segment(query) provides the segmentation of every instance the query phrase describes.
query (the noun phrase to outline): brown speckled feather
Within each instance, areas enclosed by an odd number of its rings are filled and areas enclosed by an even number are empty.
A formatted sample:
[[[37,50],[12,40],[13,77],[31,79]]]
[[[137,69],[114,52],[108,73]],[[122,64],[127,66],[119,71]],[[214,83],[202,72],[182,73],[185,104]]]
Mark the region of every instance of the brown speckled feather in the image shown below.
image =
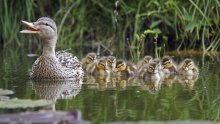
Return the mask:
[[[40,56],[34,63],[32,69],[31,75],[31,79],[62,79],[75,78],[79,78],[83,77],[84,73],[82,68],[81,63],[77,58],[78,57],[73,56],[72,54],[65,51],[59,51],[57,52],[56,53],[56,58],[51,57]]]

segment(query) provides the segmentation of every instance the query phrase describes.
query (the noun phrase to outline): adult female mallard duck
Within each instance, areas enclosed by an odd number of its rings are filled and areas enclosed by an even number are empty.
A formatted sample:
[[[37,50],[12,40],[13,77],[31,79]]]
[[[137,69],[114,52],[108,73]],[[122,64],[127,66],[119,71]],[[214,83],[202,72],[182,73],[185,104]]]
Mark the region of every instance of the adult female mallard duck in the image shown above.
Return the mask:
[[[55,22],[51,19],[47,17],[41,17],[43,18],[39,18],[36,22],[31,22],[21,21],[21,24],[27,28],[27,30],[23,30],[19,33],[24,33],[35,34],[42,40],[43,46],[43,51],[42,53],[33,64],[32,69],[30,76],[31,79],[66,79],[75,78],[79,77],[83,77],[84,73],[81,62],[74,56],[72,54],[65,51],[60,51],[55,53],[55,49],[58,36],[57,35],[57,28]]]

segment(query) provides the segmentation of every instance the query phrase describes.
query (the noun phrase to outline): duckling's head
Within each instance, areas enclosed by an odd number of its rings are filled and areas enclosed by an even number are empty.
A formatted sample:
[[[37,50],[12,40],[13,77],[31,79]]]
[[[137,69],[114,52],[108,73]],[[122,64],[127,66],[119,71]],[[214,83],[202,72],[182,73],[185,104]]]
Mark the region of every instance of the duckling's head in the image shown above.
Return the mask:
[[[153,58],[153,62],[157,63],[158,65],[158,69],[161,70],[162,69],[161,60],[159,58],[155,58],[154,60]]]
[[[56,40],[57,38],[57,28],[55,23],[51,18],[45,17],[41,17],[43,18],[39,18],[36,22],[33,22],[21,21],[21,24],[27,28],[27,30],[23,30],[19,32],[22,33],[26,33],[33,34],[37,34],[39,37],[40,38],[45,41]]]
[[[147,55],[146,55],[143,60],[145,62],[143,63],[148,63],[152,62],[153,58],[151,56]]]
[[[174,63],[173,62],[172,58],[168,56],[164,56],[166,57],[163,57],[162,62],[163,69],[168,69],[172,67]]]
[[[96,55],[95,53],[88,53],[86,56],[86,63],[89,64],[95,61],[97,56]]]
[[[116,63],[116,57],[112,56],[108,56],[107,59],[107,64],[110,69],[115,69]]]
[[[194,68],[194,64],[192,59],[185,59],[183,64],[182,68],[187,71],[188,70],[193,70]]]
[[[106,59],[102,58],[100,59],[99,59],[97,64],[96,67],[98,70],[107,70],[107,63]]]
[[[146,69],[145,71],[146,71],[151,74],[155,74],[158,73],[159,69],[159,67],[158,63],[154,62],[151,63],[150,62]]]
[[[122,71],[126,70],[126,66],[127,66],[126,62],[123,60],[118,60],[116,63],[116,67],[115,71],[118,72],[118,71]]]

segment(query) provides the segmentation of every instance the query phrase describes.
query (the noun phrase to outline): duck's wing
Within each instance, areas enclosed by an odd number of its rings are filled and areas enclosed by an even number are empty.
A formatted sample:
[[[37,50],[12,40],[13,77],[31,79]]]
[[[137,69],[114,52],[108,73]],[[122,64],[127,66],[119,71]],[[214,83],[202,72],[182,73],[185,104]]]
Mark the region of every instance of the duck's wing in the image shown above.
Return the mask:
[[[83,71],[81,62],[78,60],[78,58],[71,53],[64,51],[59,51],[57,52],[56,53],[56,57],[57,57],[59,62],[60,62],[62,66],[67,67],[65,68],[69,71],[71,70],[74,74],[76,73],[78,77],[83,77],[84,73],[84,71]]]

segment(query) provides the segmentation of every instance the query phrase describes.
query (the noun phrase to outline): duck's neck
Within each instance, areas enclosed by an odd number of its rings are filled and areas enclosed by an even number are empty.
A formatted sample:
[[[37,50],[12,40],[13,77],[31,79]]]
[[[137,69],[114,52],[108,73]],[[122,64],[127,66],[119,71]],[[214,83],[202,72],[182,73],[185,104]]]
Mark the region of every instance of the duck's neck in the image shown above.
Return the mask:
[[[43,51],[42,55],[45,56],[52,57],[56,57],[55,54],[55,49],[57,40],[56,36],[55,38],[43,41]]]

